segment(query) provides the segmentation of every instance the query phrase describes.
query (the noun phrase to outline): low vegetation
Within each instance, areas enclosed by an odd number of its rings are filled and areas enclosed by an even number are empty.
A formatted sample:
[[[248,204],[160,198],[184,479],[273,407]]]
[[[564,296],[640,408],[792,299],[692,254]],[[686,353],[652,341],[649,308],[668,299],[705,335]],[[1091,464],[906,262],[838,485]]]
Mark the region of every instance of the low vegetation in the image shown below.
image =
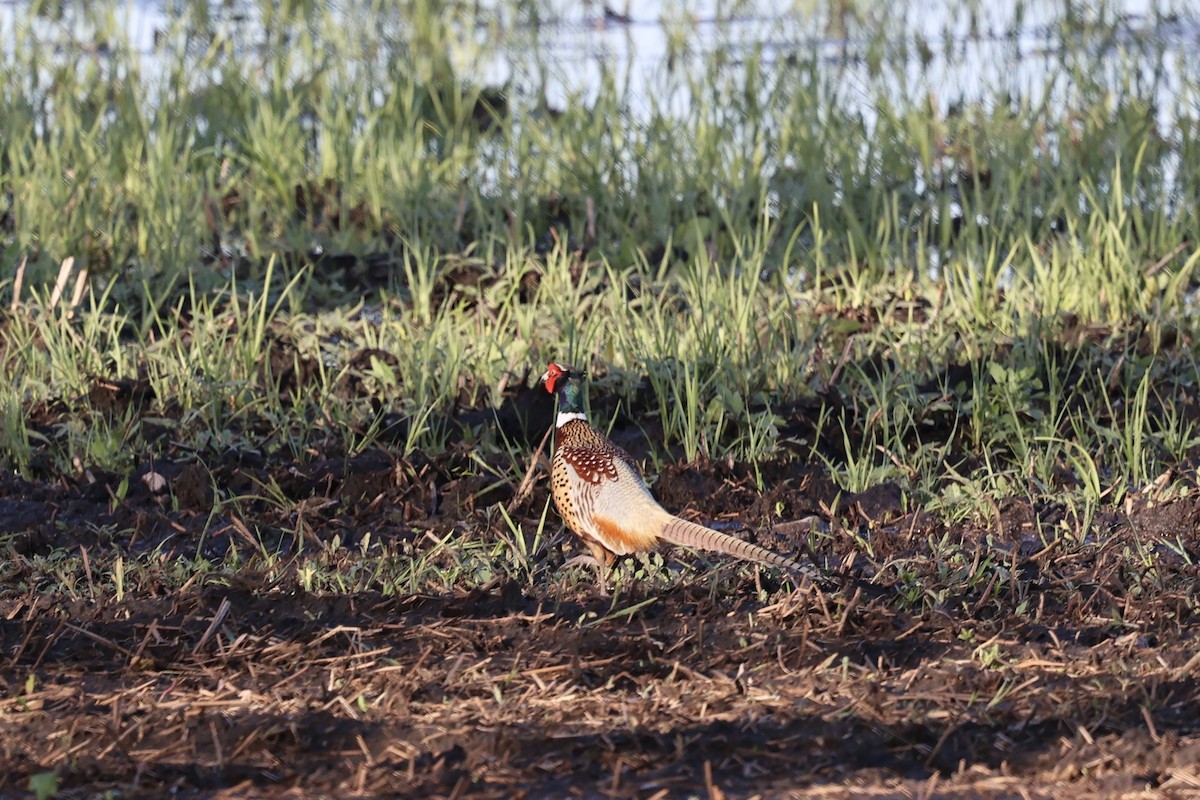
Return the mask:
[[[906,12],[828,5],[788,19],[769,42],[707,44],[693,15],[667,9],[664,58],[641,84],[613,63],[577,92],[544,55],[572,31],[544,4],[185,4],[160,29],[131,34],[122,4],[24,4],[0,23],[5,137],[0,146],[0,513],[0,724],[0,790],[48,796],[198,796],[224,786],[271,796],[299,788],[336,795],[509,796],[520,785],[548,794],[763,796],[852,789],[866,795],[1144,793],[1198,788],[1196,721],[1200,408],[1196,340],[1200,74],[1176,42],[1197,24],[1170,7],[1141,17],[1072,6],[1039,34],[1048,59],[1043,85],[980,87],[977,97],[941,98],[913,78],[985,40],[1015,62],[1023,39],[955,34],[977,11],[948,10],[942,47],[916,30],[895,34]],[[613,595],[599,595],[588,570],[562,566],[574,547],[549,503],[542,448],[554,409],[533,380],[551,358],[589,369],[593,419],[642,461],[664,506],[853,577],[840,593],[795,586],[773,572],[669,552],[621,563]],[[836,58],[815,42],[843,42]]]

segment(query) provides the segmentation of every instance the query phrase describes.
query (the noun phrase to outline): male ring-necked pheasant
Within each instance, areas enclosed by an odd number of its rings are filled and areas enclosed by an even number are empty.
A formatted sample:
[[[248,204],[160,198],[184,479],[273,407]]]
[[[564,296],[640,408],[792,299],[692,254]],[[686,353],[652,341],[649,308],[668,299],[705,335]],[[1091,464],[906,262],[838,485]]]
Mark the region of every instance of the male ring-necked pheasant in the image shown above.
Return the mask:
[[[674,516],[661,507],[650,492],[633,458],[588,422],[582,406],[581,373],[565,365],[551,362],[541,380],[548,392],[557,396],[558,407],[551,479],[554,502],[567,526],[585,542],[596,561],[602,578],[617,556],[651,549],[660,541],[730,555],[742,559],[787,569],[821,581],[813,567],[742,540]]]

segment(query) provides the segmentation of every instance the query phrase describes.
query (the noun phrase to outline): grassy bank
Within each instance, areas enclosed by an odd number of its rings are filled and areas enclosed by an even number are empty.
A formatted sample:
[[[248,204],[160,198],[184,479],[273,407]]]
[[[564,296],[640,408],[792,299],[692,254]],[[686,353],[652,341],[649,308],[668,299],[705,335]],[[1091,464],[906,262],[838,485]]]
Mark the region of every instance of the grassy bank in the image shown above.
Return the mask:
[[[482,83],[491,51],[553,36],[524,5],[494,13],[416,2],[386,14],[370,3],[332,14],[303,4],[261,14],[262,42],[245,33],[253,27],[194,3],[144,51],[125,39],[116,8],[20,10],[0,71],[12,133],[0,154],[4,199],[3,294],[13,305],[3,325],[3,360],[16,379],[2,388],[5,465],[28,477],[76,473],[80,464],[115,469],[155,445],[144,437],[145,416],[173,418],[174,436],[201,451],[253,436],[256,424],[278,431],[270,443],[302,461],[314,442],[356,452],[372,445],[385,412],[403,419],[400,453],[437,452],[463,440],[505,450],[486,424],[465,430],[451,420],[460,408],[492,408],[550,357],[590,363],[608,412],[656,429],[649,443],[655,462],[700,454],[754,461],[786,451],[827,464],[849,491],[896,480],[918,505],[954,515],[985,513],[987,498],[1055,493],[1086,509],[1121,499],[1159,477],[1194,483],[1193,247],[1199,177],[1193,105],[1179,104],[1166,131],[1150,98],[1169,77],[1181,102],[1196,95],[1195,74],[1145,37],[1124,36],[1126,21],[1070,17],[1057,35],[1059,65],[1033,97],[994,96],[949,110],[895,98],[914,41],[886,36],[891,19],[829,14],[826,26],[864,38],[873,61],[866,82],[846,92],[849,69],[799,46],[785,54],[752,47],[689,52],[684,21],[673,44],[694,68],[663,72],[664,95],[633,97],[614,80],[602,79],[593,99],[551,108],[544,95],[554,67],[519,62],[507,82]],[[86,418],[96,381],[143,379],[152,398],[140,414],[46,432],[29,427],[29,410],[62,401]],[[782,441],[788,410],[819,403],[808,429]],[[74,261],[58,303],[49,300],[66,258]]]

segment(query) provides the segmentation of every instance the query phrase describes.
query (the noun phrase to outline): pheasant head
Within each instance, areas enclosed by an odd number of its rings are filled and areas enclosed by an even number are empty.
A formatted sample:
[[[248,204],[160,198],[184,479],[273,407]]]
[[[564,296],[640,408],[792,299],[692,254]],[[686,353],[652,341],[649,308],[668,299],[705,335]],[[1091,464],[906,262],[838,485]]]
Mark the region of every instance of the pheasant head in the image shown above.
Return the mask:
[[[587,420],[582,405],[582,384],[583,372],[562,364],[551,362],[540,379],[547,392],[555,395],[558,401],[557,428],[572,420]]]

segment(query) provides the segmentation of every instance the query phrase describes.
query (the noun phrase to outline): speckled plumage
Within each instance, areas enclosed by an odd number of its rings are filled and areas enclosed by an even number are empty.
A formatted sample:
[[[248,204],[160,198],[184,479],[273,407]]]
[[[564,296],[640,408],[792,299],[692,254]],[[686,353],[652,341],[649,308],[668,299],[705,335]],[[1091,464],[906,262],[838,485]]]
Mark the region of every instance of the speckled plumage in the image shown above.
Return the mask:
[[[584,420],[572,420],[557,429],[551,481],[554,501],[567,526],[587,543],[597,561],[605,565],[611,564],[616,555],[624,555],[653,547],[657,539],[658,512],[665,514],[651,496],[631,456],[613,444],[599,431]]]
[[[652,496],[633,458],[586,421],[582,408],[579,373],[564,365],[551,364],[542,379],[546,389],[558,397],[561,424],[557,425],[551,475],[552,498],[568,528],[581,537],[601,567],[609,567],[616,556],[652,549],[659,540],[730,555],[746,560],[783,567],[815,578],[819,577],[811,567],[758,546],[674,516],[662,508]]]

